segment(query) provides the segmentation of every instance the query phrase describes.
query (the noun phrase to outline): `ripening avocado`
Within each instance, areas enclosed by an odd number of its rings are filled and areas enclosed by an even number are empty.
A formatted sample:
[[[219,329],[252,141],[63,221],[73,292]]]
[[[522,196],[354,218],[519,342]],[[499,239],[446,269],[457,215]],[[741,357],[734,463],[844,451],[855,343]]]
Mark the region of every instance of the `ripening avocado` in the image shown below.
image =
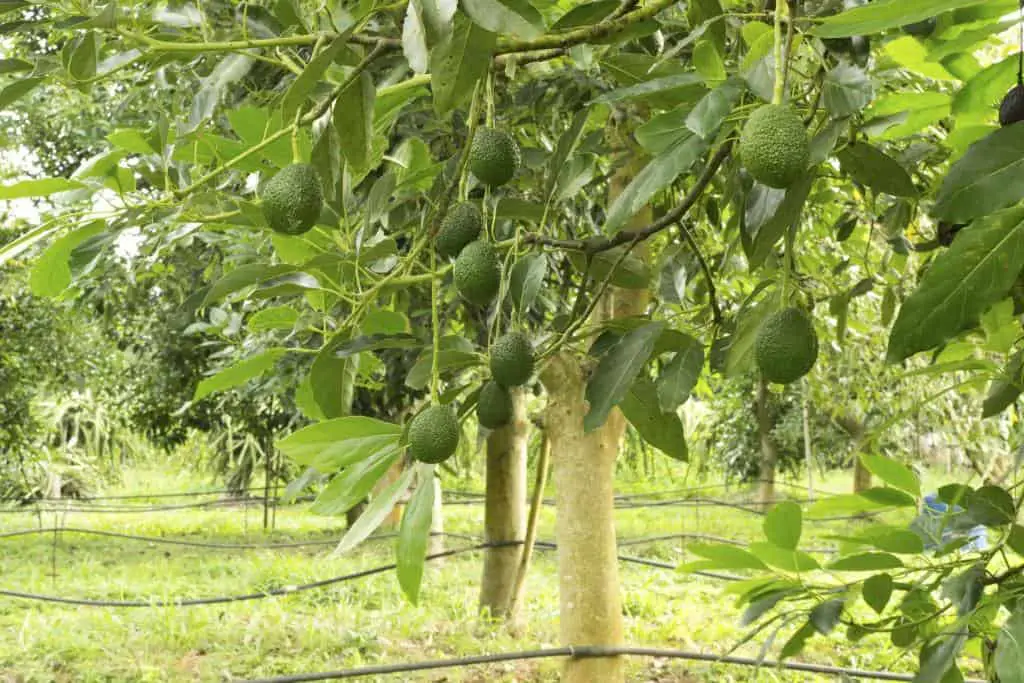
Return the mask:
[[[321,213],[323,199],[321,182],[313,165],[298,163],[285,167],[269,180],[265,185],[262,192],[262,211],[269,226],[276,232],[288,235],[300,235],[310,230],[315,224]]]
[[[445,258],[452,258],[457,256],[465,246],[479,238],[483,225],[483,218],[480,210],[475,204],[468,202],[463,202],[451,208],[442,223],[435,239],[435,247],[439,255]]]
[[[813,368],[818,355],[818,339],[811,319],[802,309],[791,307],[771,315],[762,325],[758,332],[755,342],[755,361],[763,376],[767,381],[779,384],[789,384],[801,378]]]
[[[535,363],[534,348],[528,337],[520,332],[513,332],[505,335],[494,342],[490,349],[490,366],[492,377],[497,383],[505,387],[514,387],[523,385],[529,380],[533,373]]]
[[[921,21],[902,26],[902,30],[906,33],[918,37],[927,37],[934,33],[937,26],[937,18],[933,17]]]
[[[453,266],[453,278],[456,289],[465,299],[474,304],[482,306],[489,304],[495,297],[500,289],[501,279],[501,264],[496,250],[490,243],[479,240],[471,243],[462,249]]]
[[[802,120],[795,110],[787,105],[768,104],[760,107],[751,114],[741,132],[739,144],[739,155],[744,166],[753,178],[763,184],[775,188],[786,188],[798,179],[808,167],[810,153],[808,136]]]
[[[1024,84],[1019,83],[1008,92],[1002,101],[999,110],[999,121],[1001,126],[1007,126],[1024,120]]]
[[[420,412],[410,423],[408,435],[409,454],[417,461],[432,464],[438,464],[448,459],[455,453],[459,443],[460,429],[456,414],[449,406],[433,405]]]
[[[513,402],[510,390],[494,381],[489,381],[483,386],[479,395],[476,410],[478,421],[481,426],[492,430],[502,428],[511,422],[513,414]]]
[[[474,176],[482,183],[491,187],[497,187],[505,184],[512,178],[518,169],[521,161],[519,145],[508,133],[494,129],[484,128],[477,131],[473,138],[469,154],[469,167]]]

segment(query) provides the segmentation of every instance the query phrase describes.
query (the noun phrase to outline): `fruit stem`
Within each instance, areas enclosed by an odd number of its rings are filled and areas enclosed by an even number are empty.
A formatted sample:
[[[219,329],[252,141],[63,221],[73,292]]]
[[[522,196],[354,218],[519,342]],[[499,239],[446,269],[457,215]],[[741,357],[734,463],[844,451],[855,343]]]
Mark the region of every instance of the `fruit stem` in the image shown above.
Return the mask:
[[[301,128],[301,109],[296,114],[295,120],[292,127],[291,140],[292,158],[292,162],[296,164],[302,162],[299,140],[299,136]]]
[[[1018,86],[1024,86],[1024,0],[1020,0],[1019,7],[1021,18],[1021,23],[1019,24],[1018,63],[1017,82]]]
[[[772,104],[780,104],[784,101],[785,83],[785,73],[784,62],[785,58],[783,46],[782,23],[783,8],[786,4],[785,0],[777,0],[774,13],[774,86],[773,91]]]
[[[439,347],[440,341],[439,300],[440,296],[439,289],[439,281],[436,277],[431,279],[431,302],[432,334],[432,361],[430,395],[433,404],[437,404],[439,399]],[[430,249],[431,271],[437,271],[437,258],[436,249]]]

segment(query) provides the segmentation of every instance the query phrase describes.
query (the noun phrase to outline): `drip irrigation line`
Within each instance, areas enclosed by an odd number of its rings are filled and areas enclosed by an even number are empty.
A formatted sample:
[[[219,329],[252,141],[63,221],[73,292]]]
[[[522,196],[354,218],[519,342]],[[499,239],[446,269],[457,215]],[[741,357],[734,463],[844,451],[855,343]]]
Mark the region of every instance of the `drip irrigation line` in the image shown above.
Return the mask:
[[[912,674],[866,670],[791,661],[777,661],[727,655],[717,655],[682,650],[640,647],[629,647],[575,646],[471,656],[430,661],[366,666],[337,671],[299,674],[256,679],[241,680],[237,683],[303,683],[307,682],[415,672],[447,668],[456,668],[513,661],[570,657],[580,659],[621,656],[644,657],[696,661],[712,664],[723,664],[771,669],[782,669],[823,675],[844,676],[860,679],[912,682],[916,677]],[[976,679],[969,679],[964,683],[985,683]]]
[[[203,548],[232,550],[247,549],[265,549],[269,550],[313,546],[336,545],[340,539],[328,539],[258,544],[202,542],[123,533],[74,527],[47,527],[43,528],[13,531],[0,533],[0,539],[20,537],[39,534],[68,533],[116,538],[150,543],[181,546]],[[397,534],[387,534],[376,536],[371,536],[366,540],[378,540],[395,536]]]
[[[147,608],[196,606],[242,602],[295,594],[393,570],[397,565],[393,563],[382,566],[330,578],[310,583],[268,590],[264,592],[204,598],[165,600],[127,600],[123,601],[71,598],[0,589],[0,596],[43,602],[92,607],[123,608]],[[426,560],[433,560],[481,550],[491,547],[502,547],[516,543],[486,543],[427,555]]]
[[[191,509],[222,508],[260,506],[264,505],[264,498],[250,497],[248,498],[228,499],[169,505],[144,506],[140,505],[107,505],[94,507],[78,505],[74,506],[49,507],[27,506],[15,509],[11,508],[0,508],[0,514],[37,514],[41,513],[48,514],[74,513],[91,514],[127,514],[160,512]],[[274,507],[285,507],[313,501],[316,497],[305,496],[285,504],[278,499],[271,500],[270,505]]]
[[[248,487],[241,489],[217,489],[201,491],[190,491],[107,495],[98,496],[84,495],[79,498],[57,497],[39,497],[26,502],[81,502],[115,500],[136,500],[168,498],[179,498],[198,497],[210,495],[223,495],[227,494],[236,495],[247,493],[253,491],[262,491],[264,487]]]

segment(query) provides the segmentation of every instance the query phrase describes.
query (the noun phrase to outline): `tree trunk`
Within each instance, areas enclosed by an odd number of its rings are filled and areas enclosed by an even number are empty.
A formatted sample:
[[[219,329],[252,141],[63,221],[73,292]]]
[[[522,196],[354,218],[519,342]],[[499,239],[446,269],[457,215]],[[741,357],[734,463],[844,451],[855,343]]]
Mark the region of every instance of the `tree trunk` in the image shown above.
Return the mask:
[[[872,474],[863,465],[859,456],[861,445],[866,427],[863,422],[851,416],[841,414],[832,419],[847,433],[853,442],[854,462],[854,474],[853,489],[854,493],[859,493],[871,487],[872,483]]]
[[[587,409],[584,399],[585,377],[579,361],[570,353],[562,352],[547,363],[541,377],[548,393],[545,423],[551,442],[557,513],[556,530],[560,587],[560,631],[562,644],[568,646],[593,645],[621,645],[623,641],[622,603],[619,586],[614,516],[614,470],[618,443],[609,439],[610,430],[600,428],[588,434],[583,431],[583,418]],[[624,679],[623,661],[618,657],[593,659],[569,659],[565,665],[563,681],[567,683],[621,683]]]
[[[769,393],[767,384],[764,379],[760,379],[755,404],[755,410],[757,421],[761,452],[761,459],[759,475],[759,501],[766,506],[775,501],[775,479],[778,456],[777,448],[771,433],[774,426],[774,417],[771,412],[769,401]]]
[[[805,460],[807,471],[808,498],[813,500],[815,496],[814,477],[814,464],[813,449],[811,440],[811,436],[809,412],[809,399],[806,379],[803,386],[802,419],[805,453]]]
[[[487,440],[486,455],[485,543],[498,543],[509,541],[523,541],[526,523],[527,473],[527,455],[529,435],[529,422],[527,418],[525,397],[522,390],[512,390],[513,404],[513,420],[505,427],[491,432]],[[503,619],[508,618],[515,586],[515,579],[523,549],[522,545],[488,548],[485,555],[479,605],[481,612],[487,611],[492,617]]]

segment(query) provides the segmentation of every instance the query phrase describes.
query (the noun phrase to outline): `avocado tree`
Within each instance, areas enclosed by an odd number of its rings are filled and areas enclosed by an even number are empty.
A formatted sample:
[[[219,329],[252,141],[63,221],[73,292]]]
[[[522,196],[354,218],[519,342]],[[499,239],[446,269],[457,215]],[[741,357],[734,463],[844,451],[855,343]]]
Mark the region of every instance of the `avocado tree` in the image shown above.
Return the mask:
[[[196,232],[247,247],[248,256],[196,288],[196,311],[227,305],[251,328],[269,324],[282,331],[277,345],[253,353],[208,379],[203,391],[230,388],[282,368],[293,355],[313,358],[295,400],[318,405],[317,421],[278,442],[294,462],[332,477],[317,503],[349,510],[407,453],[416,463],[380,490],[340,543],[341,552],[356,546],[407,496],[397,547],[399,582],[412,600],[418,599],[437,468],[457,451],[467,419],[501,428],[519,421],[516,396],[539,377],[557,492],[562,641],[572,645],[617,645],[623,637],[612,512],[614,464],[627,420],[646,442],[678,460],[688,457],[679,409],[704,371],[757,377],[762,397],[812,371],[834,319],[849,324],[851,294],[868,279],[894,318],[886,358],[863,358],[951,376],[952,387],[992,383],[986,413],[1007,409],[1020,394],[1019,322],[1023,188],[1013,181],[1024,129],[991,107],[1020,81],[1018,56],[1001,57],[999,35],[1015,23],[1016,0],[886,0],[858,6],[824,0],[757,5],[727,0],[562,3],[495,0],[311,3],[282,0],[272,3],[5,3],[11,33],[47,31],[47,48],[10,63],[0,100],[9,105],[34,91],[175,85],[165,114],[148,125],[112,123],[101,155],[71,174],[9,183],[1,198],[49,196],[56,204],[37,228],[0,249],[0,261],[50,242],[34,269],[70,285],[66,260],[144,225],[143,239],[173,242]],[[1017,642],[1016,566],[1009,557],[1019,499],[992,485],[943,492],[1000,535],[966,575],[958,558],[939,568],[899,560],[887,529],[858,538],[882,549],[840,557],[834,572],[879,571],[914,605],[925,604],[947,572],[958,588],[935,598],[957,602],[957,622],[943,621],[951,607],[881,617],[923,652],[921,680],[942,680],[971,636],[999,627],[1001,606],[1014,610],[999,643]],[[814,566],[797,551],[800,512],[785,503],[768,516],[768,542],[733,555],[705,548],[708,564],[773,571],[743,596],[765,611],[785,600],[780,626],[797,630],[782,654],[794,655],[810,635],[848,619],[845,599],[861,584],[856,577],[818,586]],[[375,358],[397,348],[417,353],[404,383],[426,399],[405,425],[346,413],[353,372],[373,382]],[[865,467],[887,484],[831,505],[912,509],[920,492],[898,463],[876,451],[885,425],[857,439]],[[621,661],[568,660],[566,681],[622,681]],[[994,661],[1014,662],[1015,650],[1005,644]],[[1012,341],[987,347],[989,335]]]

